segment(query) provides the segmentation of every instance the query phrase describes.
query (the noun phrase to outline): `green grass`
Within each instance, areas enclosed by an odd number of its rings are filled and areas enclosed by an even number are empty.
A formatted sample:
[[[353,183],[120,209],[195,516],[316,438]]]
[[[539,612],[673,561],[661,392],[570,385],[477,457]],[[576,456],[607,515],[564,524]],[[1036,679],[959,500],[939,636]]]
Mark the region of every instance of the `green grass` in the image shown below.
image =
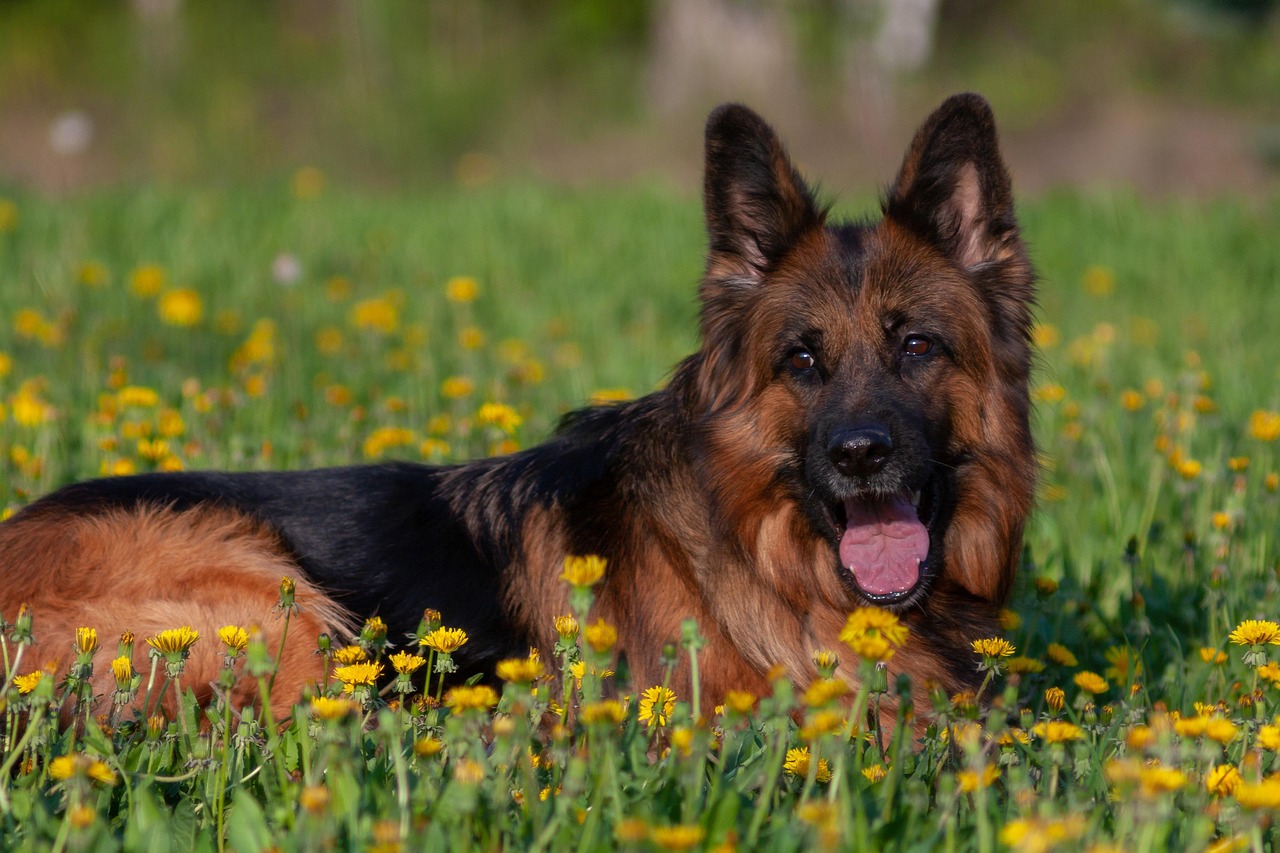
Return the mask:
[[[597,702],[601,681],[506,688],[497,710],[454,714],[410,700],[396,709],[377,701],[332,722],[314,718],[307,704],[277,725],[219,704],[148,725],[128,712],[59,732],[47,709],[80,688],[44,680],[28,694],[12,683],[27,638],[6,612],[0,752],[0,849],[135,849],[494,849],[680,849],[661,827],[688,826],[696,849],[996,849],[1023,833],[1019,849],[1081,849],[1106,842],[1137,850],[1197,849],[1220,837],[1260,850],[1275,845],[1268,807],[1251,807],[1250,793],[1280,801],[1270,723],[1280,696],[1227,634],[1244,619],[1278,617],[1279,447],[1266,414],[1280,411],[1280,270],[1280,205],[1143,203],[1127,197],[1059,195],[1025,203],[1022,220],[1042,275],[1036,425],[1044,460],[1043,496],[1032,525],[1006,637],[1044,670],[1022,661],[990,686],[991,711],[936,695],[939,722],[914,749],[902,735],[850,739],[847,727],[819,734],[823,707],[783,680],[747,714],[693,714],[694,697],[681,696],[660,732],[639,721],[633,700],[619,722],[548,724],[543,715]],[[653,190],[567,192],[526,185],[422,198],[339,196],[295,200],[283,188],[182,194],[152,190],[57,200],[15,197],[0,203],[0,508],[15,509],[64,482],[105,472],[168,467],[305,467],[387,457],[453,461],[541,441],[562,413],[599,393],[645,393],[696,343],[694,290],[703,259],[697,200]],[[807,745],[827,761],[833,779],[783,770],[786,751]],[[164,323],[158,307],[182,308],[177,291],[194,290],[202,313],[193,327]],[[1238,796],[1209,792],[1205,779],[1228,764],[1253,785]],[[1079,739],[1054,744],[1049,730],[1018,737],[1049,718],[1079,725]],[[252,642],[234,666],[269,671],[271,651]],[[161,271],[161,294],[142,297],[133,288],[143,266]],[[475,278],[479,298],[452,302],[445,291],[456,276]],[[575,655],[604,666],[581,642],[543,651],[544,663]],[[271,265],[284,252],[302,265],[296,282],[277,282]],[[512,406],[520,424],[484,422],[483,402]],[[1196,720],[1198,702],[1234,725],[1232,738]],[[1107,688],[1092,699],[1074,681],[1081,670],[1104,676]],[[104,637],[91,665],[109,671],[114,639]],[[1075,654],[1074,666],[1048,657],[1055,641]],[[1054,712],[1044,693],[1063,688],[1066,707]],[[360,328],[361,311],[395,327]],[[462,376],[473,389],[460,397],[445,390]],[[857,671],[855,655],[843,648],[842,672]],[[1201,649],[1226,652],[1225,662],[1205,661]],[[972,784],[989,767],[992,784]]]

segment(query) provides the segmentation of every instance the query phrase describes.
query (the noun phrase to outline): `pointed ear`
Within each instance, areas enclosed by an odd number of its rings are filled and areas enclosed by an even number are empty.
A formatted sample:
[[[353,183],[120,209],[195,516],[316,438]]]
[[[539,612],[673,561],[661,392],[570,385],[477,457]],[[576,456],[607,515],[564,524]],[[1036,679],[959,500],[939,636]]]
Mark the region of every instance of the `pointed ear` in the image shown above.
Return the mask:
[[[985,99],[975,94],[959,94],[947,99],[920,127],[906,155],[901,169],[884,205],[884,215],[936,245],[959,266],[967,271],[994,262],[1025,260],[1025,252],[1018,234],[1009,175],[1000,155],[993,112]]]
[[[724,104],[713,111],[707,121],[704,204],[709,243],[707,278],[760,278],[786,251],[800,234],[821,224],[823,215],[772,129],[759,115],[739,104]]]

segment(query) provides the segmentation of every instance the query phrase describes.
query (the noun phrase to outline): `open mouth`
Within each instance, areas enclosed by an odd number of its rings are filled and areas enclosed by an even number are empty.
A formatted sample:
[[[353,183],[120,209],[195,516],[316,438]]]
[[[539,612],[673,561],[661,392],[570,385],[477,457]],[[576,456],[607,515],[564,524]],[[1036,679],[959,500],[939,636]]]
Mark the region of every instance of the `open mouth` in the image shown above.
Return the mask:
[[[831,507],[839,537],[838,547],[839,561],[859,593],[873,603],[880,606],[909,605],[924,587],[932,568],[930,555],[933,550],[933,529],[939,516],[936,484],[932,482],[922,490],[886,495],[861,495],[847,498]]]

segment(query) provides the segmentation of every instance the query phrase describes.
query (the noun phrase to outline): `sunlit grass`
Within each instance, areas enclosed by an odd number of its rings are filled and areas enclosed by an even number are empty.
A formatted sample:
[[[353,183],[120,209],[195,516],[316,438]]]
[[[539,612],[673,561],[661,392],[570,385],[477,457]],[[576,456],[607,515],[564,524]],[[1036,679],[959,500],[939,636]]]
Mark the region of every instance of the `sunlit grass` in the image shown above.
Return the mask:
[[[854,613],[840,649],[820,650],[818,683],[774,682],[769,695],[730,694],[721,708],[661,685],[618,683],[611,628],[588,614],[599,566],[584,555],[564,567],[576,612],[558,615],[556,647],[503,663],[501,689],[443,687],[454,654],[469,640],[442,614],[426,614],[416,637],[389,637],[378,621],[320,648],[327,683],[283,721],[218,702],[165,718],[159,699],[184,689],[182,658],[193,642],[218,645],[231,683],[240,671],[268,683],[274,654],[247,625],[196,638],[182,625],[154,637],[31,637],[29,613],[5,613],[0,731],[0,849],[138,847],[159,833],[176,848],[389,849],[877,849],[893,844],[964,849],[1160,849],[1274,845],[1270,821],[1280,803],[1280,650],[1270,643],[1280,611],[1280,339],[1270,327],[1280,315],[1280,207],[1135,203],[1122,197],[1056,197],[1025,205],[1023,220],[1043,277],[1034,398],[1043,469],[1040,506],[1027,536],[1026,564],[1001,635],[976,643],[971,664],[987,674],[981,695],[931,695],[928,685],[885,684],[875,668],[901,641],[896,626]],[[540,441],[570,407],[650,391],[695,343],[695,289],[703,250],[696,199],[635,190],[568,194],[530,187],[424,199],[293,196],[268,190],[187,195],[141,192],[55,202],[10,196],[0,206],[0,506],[9,513],[70,479],[153,470],[302,467],[399,458],[437,463],[507,452]],[[867,726],[862,712],[909,690],[928,699],[938,715],[928,728]],[[67,648],[76,662],[64,683],[22,663],[32,640]],[[127,641],[157,649],[150,673],[119,664]],[[92,706],[90,670],[112,673],[116,690]],[[696,659],[699,630],[690,624],[669,660]],[[835,673],[861,673],[863,688],[849,694]],[[59,730],[56,708],[84,722]]]

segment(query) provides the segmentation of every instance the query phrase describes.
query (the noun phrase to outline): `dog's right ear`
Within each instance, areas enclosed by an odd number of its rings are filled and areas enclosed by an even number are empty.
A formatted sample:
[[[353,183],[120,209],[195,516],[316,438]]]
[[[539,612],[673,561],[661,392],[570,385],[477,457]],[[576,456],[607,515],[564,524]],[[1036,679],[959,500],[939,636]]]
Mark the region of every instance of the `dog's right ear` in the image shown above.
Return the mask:
[[[709,243],[707,279],[760,279],[804,231],[822,224],[823,215],[771,127],[757,114],[741,104],[724,104],[712,111],[707,121],[704,204]]]

